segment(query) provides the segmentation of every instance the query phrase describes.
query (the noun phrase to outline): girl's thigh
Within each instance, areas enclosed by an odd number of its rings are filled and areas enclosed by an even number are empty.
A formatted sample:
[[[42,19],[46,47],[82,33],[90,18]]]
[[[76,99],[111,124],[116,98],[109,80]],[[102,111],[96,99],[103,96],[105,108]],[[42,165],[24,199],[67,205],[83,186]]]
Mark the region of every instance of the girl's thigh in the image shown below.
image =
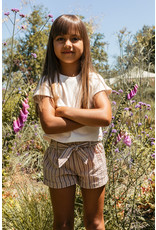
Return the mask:
[[[105,190],[105,186],[102,186],[102,187],[91,189],[87,189],[81,188],[83,200],[84,208],[84,221],[88,223],[93,223],[95,221],[99,222],[103,222],[103,214],[104,202]]]
[[[50,193],[53,209],[54,218],[54,222],[61,223],[66,223],[74,219],[74,207],[75,195],[76,185],[74,185],[69,187],[58,189],[48,188],[50,189]]]

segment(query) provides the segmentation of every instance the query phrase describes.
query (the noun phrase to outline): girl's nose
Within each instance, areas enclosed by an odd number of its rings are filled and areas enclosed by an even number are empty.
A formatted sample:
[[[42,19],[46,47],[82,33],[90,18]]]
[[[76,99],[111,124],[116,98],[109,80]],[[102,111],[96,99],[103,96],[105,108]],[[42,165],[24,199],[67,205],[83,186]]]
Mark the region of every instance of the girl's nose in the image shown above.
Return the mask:
[[[68,38],[65,42],[64,46],[67,47],[71,47],[72,45],[72,43]]]

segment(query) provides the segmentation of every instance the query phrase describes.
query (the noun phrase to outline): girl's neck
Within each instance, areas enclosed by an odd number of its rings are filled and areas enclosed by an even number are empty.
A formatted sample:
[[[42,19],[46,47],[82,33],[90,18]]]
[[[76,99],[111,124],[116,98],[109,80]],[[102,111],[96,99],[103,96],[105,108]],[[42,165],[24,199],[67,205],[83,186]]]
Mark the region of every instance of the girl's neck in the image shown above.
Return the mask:
[[[72,77],[77,76],[80,72],[80,64],[75,63],[69,64],[71,63],[67,64],[69,63],[61,63],[60,73],[64,75]]]

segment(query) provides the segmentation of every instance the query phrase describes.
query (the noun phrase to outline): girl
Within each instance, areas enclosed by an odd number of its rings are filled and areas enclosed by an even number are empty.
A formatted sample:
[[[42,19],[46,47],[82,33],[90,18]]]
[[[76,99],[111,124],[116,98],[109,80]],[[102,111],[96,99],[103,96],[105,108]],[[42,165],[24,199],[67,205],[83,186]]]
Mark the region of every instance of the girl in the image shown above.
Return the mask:
[[[44,183],[49,186],[54,216],[53,230],[72,230],[74,226],[74,203],[76,184],[80,185],[82,193],[84,208],[84,223],[87,230],[105,230],[104,224],[103,213],[105,186],[108,180],[104,148],[102,144],[102,131],[101,127],[110,125],[111,119],[111,108],[109,100],[107,96],[111,93],[111,89],[106,85],[102,77],[94,71],[91,62],[91,58],[89,41],[85,25],[76,15],[62,15],[55,20],[52,26],[49,37],[43,73],[34,95],[34,99],[37,104],[40,120],[46,138],[50,144],[44,155]]]

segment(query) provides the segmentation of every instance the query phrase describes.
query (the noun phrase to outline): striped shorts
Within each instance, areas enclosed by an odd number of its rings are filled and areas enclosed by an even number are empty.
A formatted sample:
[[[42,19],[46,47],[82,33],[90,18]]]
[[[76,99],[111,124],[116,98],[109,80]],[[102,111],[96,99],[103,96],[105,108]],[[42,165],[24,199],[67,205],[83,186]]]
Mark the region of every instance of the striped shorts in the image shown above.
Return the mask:
[[[44,158],[43,168],[44,176],[43,183],[48,186],[52,188],[63,188],[77,184],[81,186],[80,187],[88,189],[97,188],[102,186],[106,184],[108,180],[105,153],[103,145],[101,142],[82,142],[62,143],[52,140],[50,144],[45,153]]]

